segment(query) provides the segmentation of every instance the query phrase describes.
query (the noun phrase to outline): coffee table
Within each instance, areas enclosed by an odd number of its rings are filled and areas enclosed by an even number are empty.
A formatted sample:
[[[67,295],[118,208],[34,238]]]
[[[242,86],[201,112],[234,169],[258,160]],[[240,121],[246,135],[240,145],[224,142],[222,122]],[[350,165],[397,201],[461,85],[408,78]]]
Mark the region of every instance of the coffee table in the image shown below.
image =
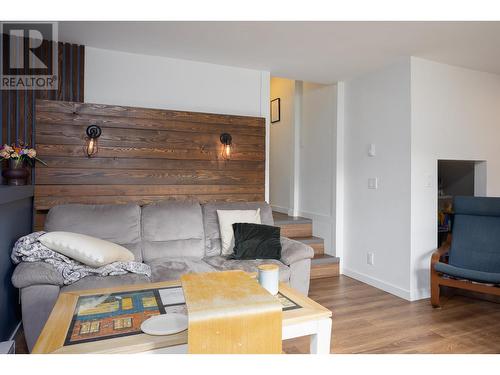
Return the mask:
[[[153,336],[137,332],[98,338],[81,338],[92,336],[92,332],[99,329],[103,321],[94,320],[95,324],[79,321],[74,309],[88,298],[102,298],[104,308],[112,310],[117,297],[121,307],[130,308],[134,299],[143,298],[153,309],[154,301],[150,295],[155,295],[161,304],[163,300],[161,296],[170,294],[175,295],[176,289],[181,287],[180,281],[165,282],[123,286],[90,290],[65,292],[60,294],[45,326],[31,353],[65,353],[69,354],[98,353],[188,353],[187,343],[188,335],[187,331],[167,336]],[[310,336],[310,352],[317,354],[329,354],[332,325],[331,311],[281,282],[279,289],[279,297],[283,304],[282,323],[282,340],[305,336]],[[124,318],[117,319],[115,315],[109,320],[112,324],[131,328],[132,319]],[[183,309],[182,303],[164,305],[164,309]],[[114,296],[109,303],[102,296]],[[154,310],[139,313],[147,313],[158,314]],[[103,311],[89,311],[98,315]]]

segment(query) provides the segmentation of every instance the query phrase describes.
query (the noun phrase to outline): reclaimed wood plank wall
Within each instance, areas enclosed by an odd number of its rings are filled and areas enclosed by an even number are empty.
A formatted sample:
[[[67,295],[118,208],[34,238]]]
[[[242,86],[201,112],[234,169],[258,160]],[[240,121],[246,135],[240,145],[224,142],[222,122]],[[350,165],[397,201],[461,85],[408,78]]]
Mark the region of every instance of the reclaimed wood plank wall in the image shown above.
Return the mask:
[[[73,203],[102,204],[107,203],[120,204],[132,202],[142,204],[164,200],[169,198],[178,199],[195,198],[202,202],[213,201],[264,201],[265,169],[265,122],[263,118],[141,108],[44,100],[36,100],[36,143],[39,154],[48,164],[48,168],[39,164],[36,168],[35,205],[35,228],[42,228],[46,211],[56,204]],[[83,150],[86,127],[92,124],[100,125],[102,132],[99,141],[99,153],[93,158],[86,157]],[[234,147],[231,160],[222,160],[220,134],[225,132],[232,134]]]

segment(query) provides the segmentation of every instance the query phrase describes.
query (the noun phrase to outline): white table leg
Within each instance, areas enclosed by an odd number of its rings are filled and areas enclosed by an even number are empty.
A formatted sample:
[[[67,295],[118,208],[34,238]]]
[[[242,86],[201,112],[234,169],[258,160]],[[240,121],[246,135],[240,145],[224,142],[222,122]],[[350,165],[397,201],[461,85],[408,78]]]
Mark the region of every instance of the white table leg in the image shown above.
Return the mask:
[[[322,319],[317,321],[317,329],[316,333],[310,336],[310,354],[330,354],[330,345],[332,325],[332,321],[329,317],[328,319]]]

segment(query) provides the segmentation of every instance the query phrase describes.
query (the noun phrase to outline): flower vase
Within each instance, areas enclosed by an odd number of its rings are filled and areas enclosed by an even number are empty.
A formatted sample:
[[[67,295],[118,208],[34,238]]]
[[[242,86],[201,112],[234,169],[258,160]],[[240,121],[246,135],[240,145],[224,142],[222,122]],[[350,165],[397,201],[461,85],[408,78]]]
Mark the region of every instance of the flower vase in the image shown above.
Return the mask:
[[[8,168],[4,169],[1,175],[7,180],[7,184],[13,186],[19,186],[26,185],[27,182],[28,172],[25,161],[18,159],[9,159],[8,162]]]

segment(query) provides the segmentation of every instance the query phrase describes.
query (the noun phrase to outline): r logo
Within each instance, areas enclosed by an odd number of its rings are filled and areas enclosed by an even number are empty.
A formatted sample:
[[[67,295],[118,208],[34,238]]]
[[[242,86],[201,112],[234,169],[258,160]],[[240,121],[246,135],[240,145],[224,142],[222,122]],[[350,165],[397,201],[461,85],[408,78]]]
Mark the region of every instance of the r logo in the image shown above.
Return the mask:
[[[2,40],[3,45],[1,49],[2,57],[0,60],[1,66],[1,75],[2,89],[13,90],[18,89],[23,90],[44,89],[56,89],[58,62],[57,23],[46,22],[34,23],[7,23],[5,22],[1,24]]]
[[[26,57],[24,51],[18,52],[17,49],[20,43],[24,47],[25,29],[10,29],[9,47],[10,69],[24,69],[25,57],[30,65],[29,69],[47,69],[47,67],[36,55],[36,54],[32,51],[41,47],[44,39],[42,33],[38,30],[28,30],[28,49]]]

